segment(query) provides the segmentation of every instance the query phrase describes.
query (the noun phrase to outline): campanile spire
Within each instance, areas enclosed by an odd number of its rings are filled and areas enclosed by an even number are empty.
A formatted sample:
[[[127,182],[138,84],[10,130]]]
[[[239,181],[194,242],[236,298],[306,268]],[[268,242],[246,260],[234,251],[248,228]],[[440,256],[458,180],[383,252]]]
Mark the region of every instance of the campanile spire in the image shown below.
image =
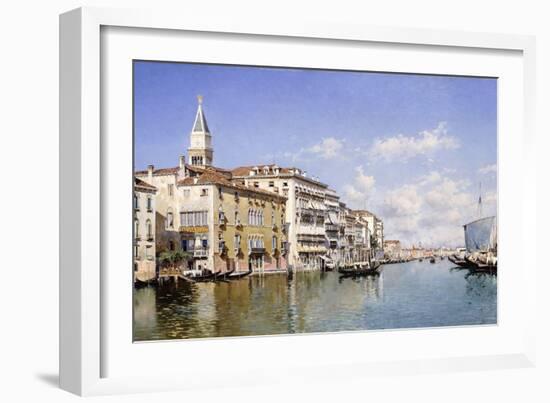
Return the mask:
[[[203,166],[203,167],[212,165],[213,157],[213,152],[211,140],[211,135],[202,106],[203,104],[203,98],[202,94],[197,96],[198,105],[193,127],[190,134],[190,146],[188,149],[189,164],[194,165]]]

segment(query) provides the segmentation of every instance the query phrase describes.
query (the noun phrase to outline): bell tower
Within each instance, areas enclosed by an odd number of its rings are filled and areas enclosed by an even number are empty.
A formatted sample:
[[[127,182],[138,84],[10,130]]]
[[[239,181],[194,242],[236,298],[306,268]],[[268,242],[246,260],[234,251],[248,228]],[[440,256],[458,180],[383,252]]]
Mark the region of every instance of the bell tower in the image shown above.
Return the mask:
[[[211,138],[211,134],[208,127],[204,112],[202,108],[203,97],[200,95],[197,96],[198,102],[198,107],[193,127],[190,136],[190,146],[188,149],[188,161],[190,165],[200,166],[202,167],[211,166],[213,161],[213,152]]]

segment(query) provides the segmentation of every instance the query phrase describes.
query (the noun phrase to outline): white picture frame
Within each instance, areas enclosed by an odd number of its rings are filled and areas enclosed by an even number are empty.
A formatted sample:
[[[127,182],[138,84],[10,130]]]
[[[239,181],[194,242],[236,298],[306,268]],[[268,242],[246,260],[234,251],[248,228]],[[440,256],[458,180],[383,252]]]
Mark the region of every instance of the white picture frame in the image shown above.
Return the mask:
[[[359,333],[329,336],[310,335],[210,340],[173,343],[147,344],[136,353],[163,357],[172,351],[188,354],[190,361],[208,361],[208,354],[227,354],[224,359],[240,359],[225,350],[228,345],[233,350],[249,349],[251,358],[266,350],[288,349],[303,352],[286,360],[276,361],[276,356],[264,361],[264,371],[256,371],[263,364],[249,360],[233,364],[250,371],[246,377],[206,377],[213,372],[206,366],[198,366],[194,374],[186,373],[186,364],[168,366],[163,376],[138,375],[121,366],[115,371],[108,368],[106,361],[131,361],[132,348],[130,339],[127,351],[111,339],[105,327],[111,326],[109,292],[105,280],[112,277],[101,268],[106,266],[106,245],[102,239],[105,219],[101,212],[108,200],[104,178],[110,151],[104,147],[117,146],[100,135],[109,129],[103,122],[102,95],[110,90],[102,80],[102,29],[108,27],[183,32],[254,37],[255,41],[328,41],[335,47],[345,44],[375,44],[380,47],[398,45],[453,52],[467,50],[480,55],[493,52],[512,52],[515,56],[508,74],[522,83],[513,90],[524,97],[514,103],[518,133],[510,135],[522,154],[522,169],[516,172],[499,167],[499,180],[521,181],[521,188],[509,208],[499,209],[499,221],[514,213],[521,224],[514,239],[521,240],[517,248],[505,255],[515,259],[534,242],[536,218],[533,206],[535,187],[534,130],[535,40],[530,36],[374,27],[322,22],[313,20],[295,21],[197,19],[192,16],[147,10],[123,10],[96,8],[82,8],[60,15],[60,356],[60,383],[62,388],[80,395],[88,395],[153,391],[280,382],[297,382],[292,370],[308,369],[300,372],[300,380],[344,377],[351,372],[356,376],[502,368],[533,366],[535,357],[535,318],[526,313],[521,320],[499,321],[499,327],[477,329],[487,341],[493,337],[503,342],[486,354],[482,348],[467,355],[462,351],[428,350],[425,340],[443,341],[457,337],[466,339],[474,333],[469,329],[415,331],[408,335],[403,331]],[[343,341],[351,346],[360,345],[366,336],[376,343],[383,339],[395,339],[396,346],[405,336],[422,351],[416,355],[407,355],[397,347],[385,360],[371,353],[369,358],[356,353],[351,359],[341,360],[336,356],[317,358],[313,347],[321,341],[329,350]],[[524,254],[521,264],[522,309],[526,312],[535,312],[536,264],[534,254]],[[438,65],[431,55],[434,67],[426,73],[437,73]],[[502,150],[499,144],[499,161],[511,150]],[[499,287],[508,280],[499,274]],[[126,354],[113,358],[122,349]],[[385,69],[382,60],[377,69]],[[501,314],[501,302],[499,298],[499,319]]]

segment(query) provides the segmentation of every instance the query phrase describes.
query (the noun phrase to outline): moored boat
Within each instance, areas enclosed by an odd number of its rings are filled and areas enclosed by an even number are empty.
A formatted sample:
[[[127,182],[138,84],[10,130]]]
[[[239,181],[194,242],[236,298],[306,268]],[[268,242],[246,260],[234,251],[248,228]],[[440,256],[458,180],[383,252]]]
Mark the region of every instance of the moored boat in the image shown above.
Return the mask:
[[[355,277],[360,276],[375,275],[380,273],[381,262],[377,261],[372,261],[371,264],[367,263],[361,266],[353,267],[355,266],[343,267],[338,268],[338,272],[344,277]]]
[[[465,241],[467,254],[465,255],[464,260],[468,265],[468,267],[476,270],[487,271],[496,271],[497,267],[497,223],[495,215],[490,217],[481,218],[465,225],[464,226]]]
[[[229,274],[227,278],[231,280],[238,279],[245,277],[251,274],[252,272],[252,270],[248,270],[250,271],[242,272],[233,272],[230,274]]]
[[[450,255],[449,257],[448,255],[448,260],[459,267],[465,268],[469,268],[473,267],[471,263],[455,255]]]

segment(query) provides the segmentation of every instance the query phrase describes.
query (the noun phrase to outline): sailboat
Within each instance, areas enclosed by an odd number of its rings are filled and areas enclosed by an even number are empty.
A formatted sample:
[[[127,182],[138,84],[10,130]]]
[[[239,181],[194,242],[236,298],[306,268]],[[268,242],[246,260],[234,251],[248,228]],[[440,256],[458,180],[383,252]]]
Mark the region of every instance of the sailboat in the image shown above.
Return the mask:
[[[464,230],[466,253],[464,260],[476,269],[483,270],[496,271],[497,267],[497,220],[496,216],[492,216],[482,217],[482,198],[480,193],[478,204],[478,214],[480,218],[464,225]]]

